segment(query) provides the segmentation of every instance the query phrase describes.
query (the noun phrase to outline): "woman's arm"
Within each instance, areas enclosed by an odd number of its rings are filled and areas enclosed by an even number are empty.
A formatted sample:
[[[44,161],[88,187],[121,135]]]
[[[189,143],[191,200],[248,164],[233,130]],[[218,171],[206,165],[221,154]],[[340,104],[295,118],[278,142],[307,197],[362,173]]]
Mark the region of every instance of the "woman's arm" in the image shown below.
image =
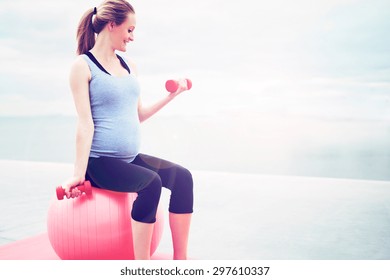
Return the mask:
[[[140,122],[142,122],[149,118],[159,111],[160,110],[172,100],[173,100],[174,96],[169,95],[164,98],[158,101],[154,104],[150,106],[146,107],[142,105],[141,99],[139,99],[138,106],[138,114]]]
[[[70,82],[70,86],[74,101],[78,117],[76,136],[76,157],[74,167],[74,176],[64,183],[63,187],[67,192],[72,187],[84,182],[89,156],[94,130],[94,125],[91,112],[89,93],[89,83],[91,76],[89,68],[86,62],[80,57],[78,57],[71,68],[69,80]]]
[[[155,103],[147,107],[142,104],[141,98],[139,98],[138,105],[138,114],[140,122],[142,122],[149,118],[159,111],[175,98],[178,95],[182,92],[186,90],[187,90],[187,81],[184,79],[180,79],[179,82],[179,86],[176,92],[172,93],[171,93]],[[138,75],[137,68],[135,63],[129,59],[127,59],[131,67],[131,69],[136,76]]]

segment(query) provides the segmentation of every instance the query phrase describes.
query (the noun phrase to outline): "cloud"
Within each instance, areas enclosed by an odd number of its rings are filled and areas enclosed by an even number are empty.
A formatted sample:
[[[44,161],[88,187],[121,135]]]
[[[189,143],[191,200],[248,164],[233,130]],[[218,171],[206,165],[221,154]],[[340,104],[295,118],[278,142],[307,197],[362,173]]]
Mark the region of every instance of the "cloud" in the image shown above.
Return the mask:
[[[375,91],[388,92],[390,68],[390,40],[387,35],[390,18],[388,0],[343,0],[311,1],[307,0],[287,1],[278,0],[257,2],[249,0],[235,1],[182,1],[178,0],[160,1],[147,1],[135,0],[130,2],[134,5],[137,15],[137,25],[134,43],[130,45],[126,54],[137,62],[143,91],[151,101],[164,94],[163,84],[165,79],[175,77],[191,77],[194,81],[190,107],[184,97],[168,112],[194,114],[199,112],[198,107],[207,107],[208,112],[238,108],[256,111],[264,100],[257,97],[269,93],[268,108],[278,107],[279,96],[305,95],[311,98],[304,98],[308,103],[301,106],[311,107],[312,90],[336,98],[328,88],[337,88],[339,92],[370,91],[372,83],[376,83]],[[99,5],[101,1],[51,1],[3,0],[0,9],[0,103],[9,102],[11,107],[18,103],[27,103],[19,113],[34,113],[27,105],[47,102],[58,107],[65,101],[72,102],[67,79],[70,66],[75,56],[75,35],[78,22],[82,14],[89,8]],[[310,87],[306,84],[316,79],[326,79],[331,82]],[[351,87],[345,84],[348,79],[359,79],[359,86]]]

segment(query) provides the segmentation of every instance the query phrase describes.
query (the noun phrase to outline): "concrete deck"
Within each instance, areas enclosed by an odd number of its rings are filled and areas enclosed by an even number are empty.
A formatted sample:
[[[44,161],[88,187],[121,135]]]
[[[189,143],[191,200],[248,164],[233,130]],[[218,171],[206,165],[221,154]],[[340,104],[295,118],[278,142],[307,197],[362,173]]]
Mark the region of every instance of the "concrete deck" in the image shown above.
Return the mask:
[[[189,252],[192,259],[237,259],[244,260],[257,259],[280,260],[367,260],[390,259],[390,182],[321,178],[270,176],[197,171],[193,171],[195,186],[195,209],[191,231]],[[0,246],[46,232],[46,215],[50,200],[55,194],[55,187],[72,173],[72,165],[68,164],[14,161],[0,161]],[[171,254],[171,244],[168,219],[161,242],[157,252],[164,254]],[[167,208],[169,192],[164,189],[161,203]]]

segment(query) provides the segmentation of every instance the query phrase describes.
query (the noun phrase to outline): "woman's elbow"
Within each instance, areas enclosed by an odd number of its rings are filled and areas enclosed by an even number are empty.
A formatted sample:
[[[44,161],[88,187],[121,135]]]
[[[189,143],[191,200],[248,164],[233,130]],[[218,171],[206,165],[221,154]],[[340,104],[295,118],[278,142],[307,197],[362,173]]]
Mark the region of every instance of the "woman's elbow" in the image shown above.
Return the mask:
[[[138,118],[140,123],[144,122],[146,119],[145,115],[140,112],[138,112]]]

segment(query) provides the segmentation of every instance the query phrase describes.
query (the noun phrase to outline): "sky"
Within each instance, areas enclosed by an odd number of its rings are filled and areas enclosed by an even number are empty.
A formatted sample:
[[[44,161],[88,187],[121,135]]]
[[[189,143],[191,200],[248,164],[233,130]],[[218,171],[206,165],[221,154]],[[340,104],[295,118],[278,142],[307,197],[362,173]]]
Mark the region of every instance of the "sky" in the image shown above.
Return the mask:
[[[329,0],[313,1],[305,0],[243,1],[215,0],[181,1],[177,0],[157,1],[130,1],[136,10],[137,26],[135,30],[135,41],[130,44],[125,54],[137,63],[144,103],[151,103],[167,94],[163,86],[167,79],[185,77],[193,80],[193,88],[180,96],[160,113],[168,115],[184,114],[190,116],[243,113],[256,114],[287,114],[336,118],[352,118],[390,120],[390,35],[390,0]],[[75,33],[80,16],[89,8],[100,5],[100,1],[0,0],[0,116],[29,115],[76,115],[68,83],[69,68],[76,55]]]

